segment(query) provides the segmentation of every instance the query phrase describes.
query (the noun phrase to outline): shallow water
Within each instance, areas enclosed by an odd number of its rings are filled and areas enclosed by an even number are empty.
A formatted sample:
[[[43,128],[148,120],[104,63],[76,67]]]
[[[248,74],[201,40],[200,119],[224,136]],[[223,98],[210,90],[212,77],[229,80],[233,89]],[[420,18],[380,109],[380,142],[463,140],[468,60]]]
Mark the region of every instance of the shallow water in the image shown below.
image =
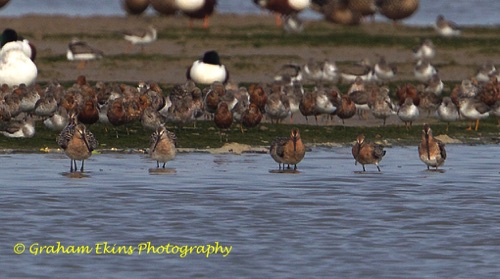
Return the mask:
[[[218,155],[197,153],[181,154],[166,166],[176,173],[152,174],[148,171],[157,165],[142,154],[96,154],[86,162],[86,178],[68,178],[69,160],[62,154],[1,154],[0,235],[0,268],[4,278],[54,278],[55,274],[71,274],[71,278],[91,278],[98,272],[108,278],[157,278],[160,273],[175,278],[300,278],[322,277],[379,278],[448,278],[493,277],[500,272],[500,193],[498,189],[499,173],[497,156],[499,147],[495,145],[473,146],[447,145],[448,157],[442,172],[428,171],[418,158],[416,147],[389,147],[378,174],[374,165],[367,165],[367,173],[360,172],[361,166],[355,166],[349,148],[316,148],[306,154],[297,174],[269,173],[278,167],[268,154]],[[220,253],[207,256],[194,252],[181,259],[179,247],[175,250],[172,246],[217,244],[233,247],[225,258]],[[37,246],[57,246],[58,241],[64,246],[87,246],[91,248],[88,254],[46,254],[35,255]],[[132,246],[132,255],[116,250],[103,255],[102,242],[107,242],[109,247]],[[147,242],[156,247],[159,254],[139,252],[139,246]],[[23,243],[27,249],[20,255],[15,254],[13,248],[18,243]],[[169,243],[172,250],[167,254],[158,247]]]
[[[442,0],[438,1],[432,0],[420,0],[419,8],[416,13],[409,18],[404,20],[405,24],[416,25],[432,25],[435,21],[437,14],[443,14],[447,18],[451,19],[461,25],[496,25],[500,24],[498,13],[500,9],[500,1],[496,0]],[[91,0],[79,1],[57,0],[12,0],[4,8],[0,10],[0,16],[19,16],[29,14],[63,14],[71,16],[110,15],[123,15],[124,11],[121,7],[122,0]],[[256,4],[251,0],[218,0],[216,10],[218,13],[229,14],[261,14],[262,12]],[[309,19],[321,19],[321,15],[311,10],[307,10],[301,13],[301,17]],[[150,8],[147,13],[154,14],[153,8]],[[387,19],[382,17],[377,17],[377,20],[383,21]]]

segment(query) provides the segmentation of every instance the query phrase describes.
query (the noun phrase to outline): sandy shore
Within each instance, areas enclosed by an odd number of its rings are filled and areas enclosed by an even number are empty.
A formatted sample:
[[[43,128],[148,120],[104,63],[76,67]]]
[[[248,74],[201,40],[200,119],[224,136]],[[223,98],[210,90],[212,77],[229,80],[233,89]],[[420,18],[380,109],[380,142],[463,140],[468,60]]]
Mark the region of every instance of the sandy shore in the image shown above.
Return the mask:
[[[388,61],[398,64],[399,74],[397,79],[408,80],[413,79],[413,61],[411,49],[380,47],[341,46],[316,44],[312,45],[305,43],[299,46],[242,44],[241,41],[228,39],[228,34],[244,35],[251,39],[252,33],[261,28],[268,28],[280,36],[283,32],[274,25],[274,18],[268,14],[252,16],[238,16],[225,14],[212,16],[209,30],[201,30],[201,22],[195,22],[195,29],[188,29],[188,19],[182,16],[120,17],[86,17],[42,16],[35,15],[12,18],[0,17],[0,26],[13,28],[29,39],[37,46],[38,52],[37,65],[39,69],[39,81],[47,81],[55,79],[64,81],[73,80],[80,74],[86,75],[89,80],[116,81],[133,81],[148,80],[166,83],[184,82],[186,68],[207,50],[216,49],[221,54],[222,62],[230,69],[233,82],[269,82],[282,65],[288,63],[305,63],[310,57],[320,60],[327,58],[345,64],[356,61],[366,57],[374,61],[378,60],[377,55],[385,55]],[[479,66],[488,60],[500,62],[500,52],[483,52],[481,47],[451,48],[440,50],[438,45],[438,54],[433,63],[439,66],[441,76],[443,80],[458,80],[472,76]],[[84,70],[76,70],[76,63],[65,60],[67,44],[75,36],[104,51],[106,58],[89,63]],[[409,27],[381,23],[365,24],[351,30],[368,33],[399,36],[417,44],[422,37],[435,36],[434,30],[423,28],[414,36],[406,36]],[[121,35],[122,31],[145,27],[151,23],[160,31],[158,41],[146,46],[144,54],[147,59],[139,59],[140,48],[130,48]],[[311,28],[323,28],[333,35],[341,30],[345,31],[344,27],[321,21],[306,21],[304,35]],[[163,33],[176,29],[178,36],[162,37]],[[464,32],[464,37],[478,34]],[[213,36],[199,36],[207,33]]]

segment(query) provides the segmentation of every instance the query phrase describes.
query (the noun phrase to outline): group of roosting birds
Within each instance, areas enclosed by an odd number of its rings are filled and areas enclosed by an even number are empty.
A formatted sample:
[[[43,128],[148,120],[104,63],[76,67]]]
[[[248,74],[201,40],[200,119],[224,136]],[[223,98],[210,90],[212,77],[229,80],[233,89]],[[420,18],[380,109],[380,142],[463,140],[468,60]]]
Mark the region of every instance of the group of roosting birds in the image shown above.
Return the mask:
[[[283,91],[286,86],[280,86],[280,81],[268,86],[261,84],[253,84],[248,87],[231,88],[217,81],[202,90],[191,79],[182,84],[174,85],[169,94],[165,95],[157,83],[140,83],[137,87],[123,84],[106,84],[100,81],[91,86],[84,76],[79,76],[75,83],[67,89],[57,83],[49,83],[44,89],[37,84],[30,86],[21,85],[11,88],[5,85],[1,88],[0,117],[2,124],[1,132],[7,137],[32,137],[35,132],[33,123],[34,119],[41,119],[48,128],[61,131],[56,141],[71,160],[70,172],[77,170],[76,161],[81,159],[82,163],[80,170],[83,171],[83,161],[90,157],[98,142],[86,126],[98,122],[109,123],[114,126],[125,125],[134,121],[140,121],[145,128],[154,130],[151,136],[149,152],[151,158],[157,161],[157,167],[173,159],[176,153],[176,135],[166,129],[165,124],[184,125],[206,114],[212,115],[214,123],[223,130],[231,127],[234,118],[239,119],[241,127],[255,127],[265,114],[273,121],[290,116],[289,110],[285,113],[280,112],[285,103]],[[305,156],[305,148],[298,129],[292,129],[291,136],[287,138],[278,138],[271,143],[270,152],[273,159],[281,165],[297,165]],[[428,166],[437,167],[443,163],[446,156],[444,145],[433,137],[429,126],[425,124],[423,140],[419,148],[420,157]],[[368,164],[378,164],[385,154],[382,147],[367,140],[363,136],[359,136],[353,150],[353,155],[356,161],[363,165]],[[308,106],[308,94],[304,94],[297,105],[302,113]],[[339,92],[335,92],[338,96],[339,104],[349,100],[347,94],[341,97]],[[320,97],[315,93],[312,103],[322,100],[326,102],[330,97]],[[498,83],[490,82],[482,87],[497,86],[490,90],[498,92]],[[411,93],[404,99],[413,101]],[[313,115],[317,115],[317,110],[313,108]],[[324,91],[324,96],[332,91]],[[338,105],[340,111],[343,106]],[[22,116],[22,120],[17,119]]]
[[[97,142],[85,126],[98,122],[119,126],[138,121],[147,129],[153,130],[149,152],[158,165],[174,158],[176,141],[175,135],[164,128],[167,123],[182,126],[204,116],[212,119],[220,130],[228,129],[235,123],[239,123],[241,131],[257,126],[265,116],[272,122],[280,122],[289,117],[292,123],[294,113],[300,113],[307,118],[314,115],[317,124],[319,115],[331,117],[337,115],[343,122],[357,113],[371,111],[374,117],[382,119],[384,125],[387,118],[395,114],[403,121],[408,130],[419,116],[421,110],[430,112],[435,111],[439,118],[447,123],[461,119],[476,120],[476,131],[480,120],[491,115],[500,116],[500,85],[498,81],[498,72],[492,63],[485,64],[472,79],[465,79],[453,89],[449,97],[442,97],[443,84],[434,70],[422,75],[425,82],[418,85],[408,83],[398,87],[395,92],[396,102],[391,99],[389,87],[383,85],[384,81],[394,77],[394,67],[389,67],[383,56],[375,66],[365,62],[366,71],[360,75],[340,74],[335,64],[327,61],[317,64],[310,62],[302,66],[292,65],[293,72],[278,75],[272,83],[261,83],[251,84],[247,87],[239,87],[229,82],[229,72],[220,62],[217,52],[209,50],[201,59],[194,62],[187,70],[185,83],[174,85],[167,95],[157,83],[140,82],[137,86],[99,82],[92,85],[81,75],[69,89],[53,81],[43,88],[37,83],[12,85],[4,83],[0,90],[0,133],[8,137],[33,137],[35,133],[34,120],[42,120],[45,126],[51,129],[62,131],[57,141],[71,159],[70,171],[76,170],[76,160],[84,161],[97,146]],[[271,145],[271,156],[280,164],[296,165],[303,157],[305,152],[298,130],[292,130],[292,138],[278,139]],[[432,137],[429,126],[424,126],[425,142],[421,144],[420,157],[429,166],[438,167],[446,157],[444,146]],[[374,145],[359,137],[353,151],[356,161],[363,165],[372,163],[377,164],[385,154],[380,146]],[[434,51],[429,40],[425,40],[420,47],[414,50],[415,57],[422,61],[433,58]],[[351,83],[347,93],[343,94],[334,84],[340,80]],[[302,84],[302,78],[316,81],[317,85],[312,89],[306,89]],[[11,50],[2,49],[0,54],[11,55]],[[16,54],[31,59],[19,49]],[[207,84],[202,90],[197,84]]]
[[[303,65],[286,65],[285,70],[292,70],[277,75],[274,82],[252,84],[247,87],[239,87],[229,82],[229,72],[221,62],[217,51],[208,51],[187,69],[185,83],[174,85],[166,95],[157,83],[141,83],[137,86],[99,82],[90,85],[84,76],[80,76],[72,87],[66,88],[53,81],[43,88],[35,82],[37,71],[35,63],[36,49],[27,41],[20,37],[11,29],[6,29],[2,35],[2,48],[0,52],[0,116],[0,133],[8,137],[33,137],[35,133],[34,120],[41,120],[46,127],[60,132],[57,142],[71,159],[70,171],[76,170],[76,160],[84,162],[98,145],[97,141],[85,126],[98,122],[119,126],[138,121],[147,129],[154,131],[151,137],[150,154],[159,167],[175,157],[176,136],[165,128],[166,123],[181,126],[205,116],[211,119],[220,130],[228,129],[235,123],[239,123],[241,131],[257,126],[265,116],[272,122],[278,123],[289,117],[293,123],[293,116],[299,113],[306,118],[313,116],[318,124],[318,116],[324,115],[330,118],[336,115],[343,121],[358,113],[366,118],[366,112],[370,112],[384,124],[391,115],[397,115],[409,130],[422,111],[435,112],[441,120],[448,123],[462,119],[476,121],[476,131],[480,120],[491,115],[500,116],[500,93],[499,74],[492,62],[485,64],[473,78],[464,80],[453,89],[449,97],[442,97],[443,85],[434,66],[430,63],[436,52],[431,40],[426,40],[412,53],[418,61],[415,66],[415,77],[421,84],[408,83],[398,87],[393,94],[384,83],[394,79],[398,69],[383,57],[373,66],[366,59],[361,62],[364,69],[362,74],[341,73],[334,62],[326,61],[319,63],[313,60]],[[304,158],[305,151],[298,129],[293,129],[290,138],[278,138],[271,145],[271,155],[280,165],[295,165]],[[446,157],[443,144],[433,138],[429,126],[424,126],[424,134],[419,156],[429,166],[438,167]],[[359,164],[378,164],[385,153],[381,147],[366,140],[361,136],[353,148],[353,155]],[[344,95],[335,84],[340,81],[351,84]],[[302,84],[303,79],[316,82],[314,89],[306,89]],[[151,38],[155,37],[155,31],[151,30]],[[207,85],[202,90],[197,84]]]

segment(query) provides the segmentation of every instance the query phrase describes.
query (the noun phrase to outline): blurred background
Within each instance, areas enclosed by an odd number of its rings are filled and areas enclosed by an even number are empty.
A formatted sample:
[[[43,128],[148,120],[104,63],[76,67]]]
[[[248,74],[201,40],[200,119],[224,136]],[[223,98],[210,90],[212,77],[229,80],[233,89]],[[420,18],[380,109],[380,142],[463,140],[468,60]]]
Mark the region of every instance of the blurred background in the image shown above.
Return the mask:
[[[437,14],[442,14],[463,26],[478,25],[500,25],[500,19],[498,13],[500,10],[500,0],[476,0],[472,1],[468,0],[420,0],[418,10],[411,16],[403,20],[404,24],[421,26],[432,25],[435,21]],[[122,6],[122,0],[90,0],[78,1],[56,0],[12,0],[0,2],[8,2],[4,7],[0,9],[0,16],[7,17],[14,17],[32,14],[60,14],[70,16],[113,15],[124,15],[126,14]],[[217,0],[216,13],[251,14],[266,13],[256,5],[253,0]],[[323,17],[320,13],[311,9],[308,9],[300,13],[301,18],[306,19],[322,19]],[[150,6],[145,12],[146,15],[153,15],[156,13]],[[389,20],[380,15],[375,16],[375,21],[387,21]]]

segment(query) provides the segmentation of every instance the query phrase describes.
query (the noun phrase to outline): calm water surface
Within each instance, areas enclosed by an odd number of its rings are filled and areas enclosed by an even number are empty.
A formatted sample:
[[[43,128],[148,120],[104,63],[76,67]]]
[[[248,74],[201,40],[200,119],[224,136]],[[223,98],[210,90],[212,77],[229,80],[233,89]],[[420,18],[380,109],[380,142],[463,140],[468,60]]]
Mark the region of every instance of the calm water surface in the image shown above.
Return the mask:
[[[420,0],[419,10],[409,18],[404,21],[406,24],[417,25],[430,25],[434,23],[437,15],[442,14],[462,25],[500,25],[500,19],[497,14],[500,10],[500,0],[476,0],[472,1],[468,0]],[[57,0],[12,0],[4,8],[0,10],[0,16],[19,16],[29,14],[63,14],[71,16],[106,15],[123,15],[124,13],[121,7],[122,0],[89,0],[79,1]],[[218,0],[216,9],[218,13],[247,14],[262,14],[261,10],[256,6],[252,0]],[[310,19],[322,19],[318,13],[311,10],[307,10],[301,13],[302,17]],[[153,9],[148,9],[149,14],[154,14]],[[377,20],[386,20],[381,16]]]
[[[60,274],[71,274],[71,278],[91,278],[100,273],[107,278],[158,278],[160,273],[173,278],[347,278],[493,278],[500,273],[500,202],[498,158],[499,147],[495,145],[479,146],[448,145],[449,157],[442,172],[431,172],[418,160],[416,147],[390,147],[381,165],[382,173],[378,173],[373,165],[367,166],[368,173],[360,173],[361,166],[355,166],[349,148],[314,148],[299,166],[300,174],[277,174],[268,172],[278,167],[268,154],[218,155],[196,153],[182,154],[167,165],[176,173],[151,175],[148,170],[156,165],[142,154],[110,154],[94,155],[86,164],[88,178],[71,178],[63,174],[69,169],[69,160],[62,154],[15,154],[1,155],[0,230],[0,266],[3,278],[68,278]],[[214,245],[233,246],[226,258],[219,253],[208,257],[194,253],[181,258],[178,254],[116,254],[96,255],[96,244],[103,242],[109,245],[138,247],[140,243],[149,242],[153,245]],[[88,254],[32,254],[28,249],[34,243],[49,246],[58,243],[68,246],[87,246],[95,248]],[[27,248],[21,255],[14,254],[13,247],[22,242]]]

